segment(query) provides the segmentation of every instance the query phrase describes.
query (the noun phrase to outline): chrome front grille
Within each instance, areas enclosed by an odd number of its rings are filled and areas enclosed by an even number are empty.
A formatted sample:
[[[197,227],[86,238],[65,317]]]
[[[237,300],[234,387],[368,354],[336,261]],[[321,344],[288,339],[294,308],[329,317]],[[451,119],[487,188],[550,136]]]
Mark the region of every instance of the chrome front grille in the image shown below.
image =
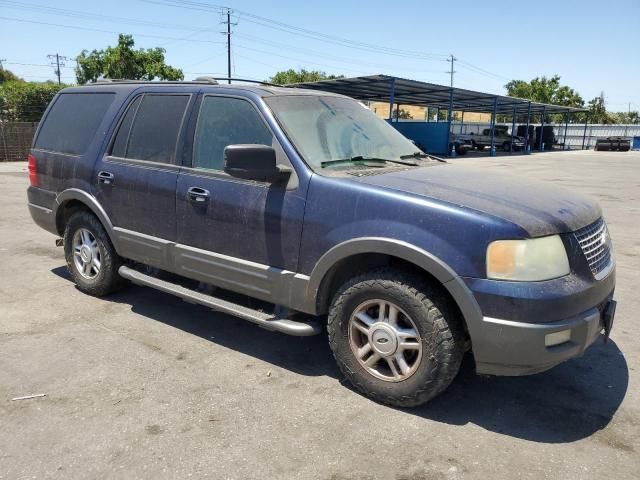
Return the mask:
[[[602,218],[593,223],[574,232],[574,234],[586,258],[593,275],[597,277],[602,272],[608,267],[612,260],[611,247],[611,242],[606,224]]]

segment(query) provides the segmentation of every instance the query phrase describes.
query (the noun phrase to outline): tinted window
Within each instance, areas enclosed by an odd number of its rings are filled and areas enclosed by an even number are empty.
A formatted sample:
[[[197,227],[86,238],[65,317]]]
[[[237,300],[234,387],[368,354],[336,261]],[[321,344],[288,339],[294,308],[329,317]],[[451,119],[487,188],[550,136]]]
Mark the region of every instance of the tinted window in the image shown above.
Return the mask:
[[[57,98],[52,108],[46,117],[36,140],[35,148],[57,152],[78,155],[85,153],[96,133],[107,110],[113,101],[114,93],[64,93]]]
[[[125,156],[134,159],[166,163],[172,163],[180,128],[189,97],[185,95],[160,95],[146,94],[143,98],[135,116],[131,130]]]
[[[110,154],[117,157],[125,157],[128,141],[130,129],[139,104],[142,98],[141,96],[138,96],[129,106],[123,119],[120,125]]]
[[[195,135],[194,146],[193,166],[203,168],[222,170],[224,166],[224,148],[229,145],[240,144],[255,144],[272,145],[273,137],[255,108],[247,101],[241,99],[209,96],[203,99]]]

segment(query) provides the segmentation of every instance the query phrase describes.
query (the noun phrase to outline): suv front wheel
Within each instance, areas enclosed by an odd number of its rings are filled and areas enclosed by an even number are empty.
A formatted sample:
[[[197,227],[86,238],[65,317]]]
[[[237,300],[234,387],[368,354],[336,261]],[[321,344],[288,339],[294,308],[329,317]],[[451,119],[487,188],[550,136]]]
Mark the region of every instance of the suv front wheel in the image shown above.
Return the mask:
[[[122,260],[117,254],[104,228],[98,219],[91,213],[87,211],[79,211],[71,216],[67,224],[64,235],[64,246],[67,268],[72,278],[80,290],[86,293],[97,296],[104,296],[120,288],[126,281],[118,275],[118,269],[122,264]]]
[[[457,311],[451,306],[450,301],[440,290],[412,276],[383,269],[353,278],[340,288],[333,301],[328,318],[329,342],[339,367],[348,380],[361,392],[377,401],[399,407],[411,407],[425,403],[446,389],[458,373],[464,352],[464,334]]]

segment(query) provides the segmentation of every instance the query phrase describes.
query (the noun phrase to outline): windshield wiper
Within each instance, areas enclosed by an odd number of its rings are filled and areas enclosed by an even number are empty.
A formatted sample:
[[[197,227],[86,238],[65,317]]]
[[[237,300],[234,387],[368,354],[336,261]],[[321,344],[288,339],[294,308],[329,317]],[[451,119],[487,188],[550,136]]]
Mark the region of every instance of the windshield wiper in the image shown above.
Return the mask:
[[[357,155],[348,158],[336,159],[329,160],[321,162],[321,167],[324,168],[325,166],[337,164],[342,163],[353,163],[357,164],[368,163],[394,163],[404,165],[413,166],[417,166],[417,163],[413,162],[400,160],[379,158],[377,157],[366,157],[361,155]]]
[[[446,160],[436,156],[422,152],[422,151],[413,152],[415,153],[400,156],[400,159],[419,158],[426,158],[433,159],[440,162],[447,163],[447,161]]]

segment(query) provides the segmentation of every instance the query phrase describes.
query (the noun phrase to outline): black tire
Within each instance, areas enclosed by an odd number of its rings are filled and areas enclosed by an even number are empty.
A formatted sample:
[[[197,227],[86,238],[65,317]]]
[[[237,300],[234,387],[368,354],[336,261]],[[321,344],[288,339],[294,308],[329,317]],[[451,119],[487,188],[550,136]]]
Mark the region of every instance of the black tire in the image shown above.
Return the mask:
[[[511,150],[511,146],[510,142],[504,142],[503,147],[503,151],[508,152],[512,151]]]
[[[118,269],[123,263],[122,259],[118,256],[104,228],[98,219],[91,213],[87,211],[80,211],[71,216],[66,226],[64,236],[64,249],[67,268],[73,280],[81,291],[94,296],[104,296],[110,294],[126,285],[126,280],[119,276]],[[100,268],[93,278],[88,278],[82,274],[74,260],[73,244],[74,236],[82,229],[88,231],[94,238],[100,258]]]
[[[414,407],[429,401],[447,388],[459,371],[464,351],[464,330],[459,314],[445,294],[417,277],[388,269],[380,269],[353,278],[345,283],[334,296],[328,317],[328,334],[330,346],[341,371],[357,390],[376,401],[397,407]],[[392,302],[411,318],[420,336],[422,354],[413,374],[400,381],[394,382],[381,379],[368,371],[354,355],[350,342],[350,317],[364,301],[379,299]]]

